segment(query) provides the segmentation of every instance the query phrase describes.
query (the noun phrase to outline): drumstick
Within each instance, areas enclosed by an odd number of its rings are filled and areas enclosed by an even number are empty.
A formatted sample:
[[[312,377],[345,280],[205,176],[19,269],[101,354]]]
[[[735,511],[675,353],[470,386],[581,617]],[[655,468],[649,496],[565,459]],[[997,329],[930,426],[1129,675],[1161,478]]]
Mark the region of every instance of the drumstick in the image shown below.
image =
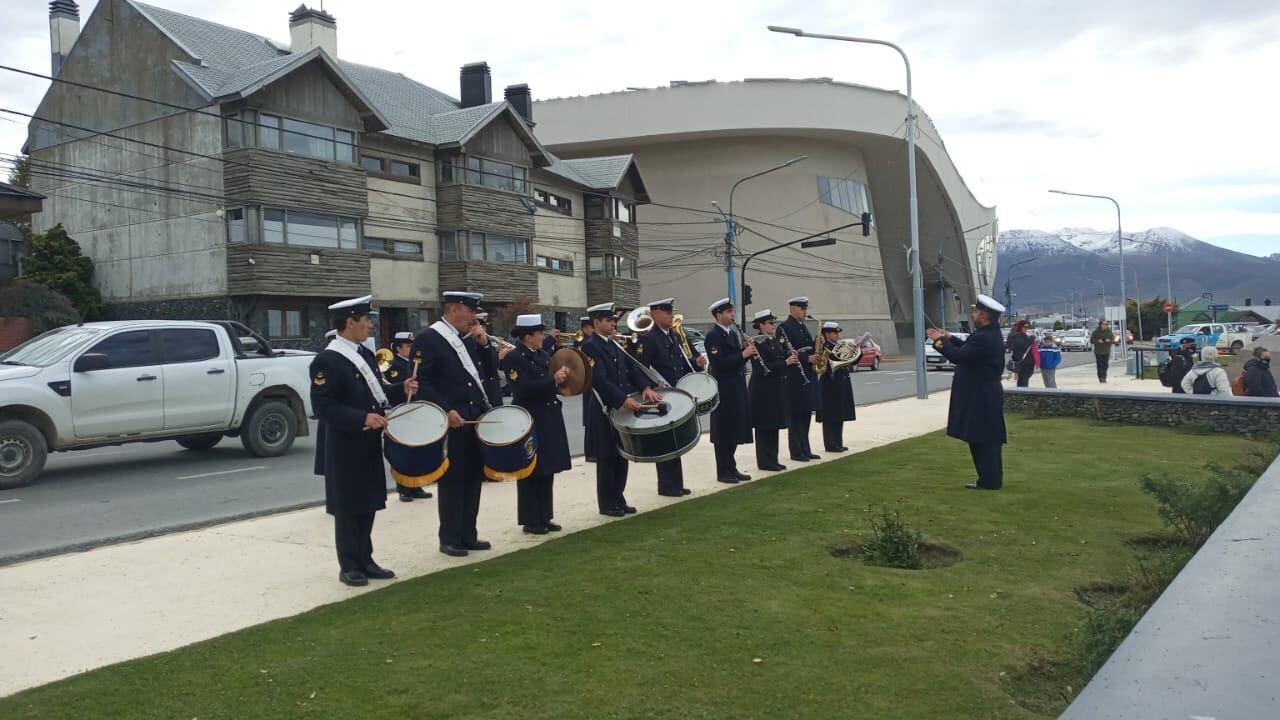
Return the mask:
[[[421,361],[421,357],[416,357],[413,363],[413,368],[412,376],[416,379],[418,372]],[[412,401],[413,395],[413,391],[407,394],[406,403]]]
[[[496,421],[474,420],[463,420],[462,422],[465,424],[501,424],[503,421]]]

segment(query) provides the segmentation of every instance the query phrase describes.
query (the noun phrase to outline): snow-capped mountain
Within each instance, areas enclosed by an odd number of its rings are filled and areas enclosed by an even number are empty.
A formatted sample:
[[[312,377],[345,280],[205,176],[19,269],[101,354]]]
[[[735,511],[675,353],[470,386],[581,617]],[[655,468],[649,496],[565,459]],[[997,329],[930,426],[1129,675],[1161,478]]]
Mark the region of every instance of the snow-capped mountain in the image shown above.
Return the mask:
[[[1066,298],[1084,298],[1084,306],[1095,312],[1105,293],[1107,304],[1119,304],[1120,290],[1119,255],[1115,232],[1081,228],[1063,228],[1055,231],[1011,230],[1000,232],[997,275],[993,290],[1003,302],[1012,291],[1015,307],[1029,308],[1034,305],[1061,308]],[[1174,228],[1158,227],[1138,232],[1126,232],[1124,250],[1126,295],[1131,298],[1139,294],[1145,299],[1172,294],[1175,300],[1188,300],[1210,290],[1223,302],[1242,304],[1245,298],[1280,298],[1280,273],[1276,273],[1276,261],[1280,261],[1280,252],[1268,259],[1240,253],[1201,241]],[[1008,278],[1008,268],[1020,262],[1014,278]]]
[[[1269,260],[1280,262],[1280,253],[1273,253],[1267,257]]]

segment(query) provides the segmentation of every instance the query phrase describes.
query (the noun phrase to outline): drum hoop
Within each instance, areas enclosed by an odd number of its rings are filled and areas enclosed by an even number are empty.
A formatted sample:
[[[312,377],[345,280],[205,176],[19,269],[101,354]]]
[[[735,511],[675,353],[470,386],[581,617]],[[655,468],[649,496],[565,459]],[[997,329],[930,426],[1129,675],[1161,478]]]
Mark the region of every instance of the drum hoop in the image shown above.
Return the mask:
[[[687,446],[661,456],[651,457],[636,456],[626,452],[620,447],[617,449],[619,454],[629,461],[636,462],[664,462],[679,457],[688,452],[701,441],[701,431]],[[665,431],[671,428],[664,428]]]
[[[399,440],[391,430],[389,424],[383,431],[385,435],[398,445],[405,447],[425,447],[436,444],[446,437],[449,430],[447,420],[444,427],[439,435],[433,439],[419,443],[409,443]],[[445,414],[443,408],[436,404],[425,401],[414,401],[414,404],[420,402],[426,405],[430,405]],[[394,407],[401,407],[400,404]]]
[[[642,429],[629,427],[626,428],[627,433],[633,435],[649,435],[667,431],[676,425],[684,423],[691,417],[698,417],[697,409],[700,404],[698,400],[685,390],[677,388],[663,388],[663,393],[675,391],[688,397],[692,403],[692,406],[687,414],[681,416],[677,422],[661,427],[646,428]],[[615,431],[622,432],[611,422],[610,424]]]
[[[505,405],[501,408],[515,408],[523,412],[528,421],[528,431],[523,435],[508,443],[494,443],[487,441],[481,437],[477,430],[476,437],[484,446],[499,448],[510,447],[520,442],[527,440],[528,436],[535,430],[532,415],[528,410],[518,405]],[[492,408],[479,416],[481,420],[499,408]]]

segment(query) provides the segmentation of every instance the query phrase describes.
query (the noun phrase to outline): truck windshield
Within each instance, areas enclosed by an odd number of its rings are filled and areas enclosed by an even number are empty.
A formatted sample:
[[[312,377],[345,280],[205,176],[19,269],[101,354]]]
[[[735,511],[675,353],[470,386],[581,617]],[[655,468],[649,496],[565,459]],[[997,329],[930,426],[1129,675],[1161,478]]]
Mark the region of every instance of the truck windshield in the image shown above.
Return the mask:
[[[102,329],[91,327],[69,326],[46,332],[0,355],[0,363],[8,365],[26,365],[44,367],[64,359],[67,355],[91,343],[102,334]]]
[[[1205,326],[1197,324],[1195,325],[1191,325],[1183,326],[1174,331],[1174,334],[1196,334]]]

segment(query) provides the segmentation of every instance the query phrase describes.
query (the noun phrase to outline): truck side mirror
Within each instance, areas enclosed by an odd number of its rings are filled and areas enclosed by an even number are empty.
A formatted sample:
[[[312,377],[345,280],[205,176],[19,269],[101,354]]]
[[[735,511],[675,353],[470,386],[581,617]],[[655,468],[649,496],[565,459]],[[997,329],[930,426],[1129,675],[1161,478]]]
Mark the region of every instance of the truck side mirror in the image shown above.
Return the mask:
[[[86,353],[75,360],[73,368],[74,372],[85,372],[106,369],[110,366],[108,355],[101,353]]]

